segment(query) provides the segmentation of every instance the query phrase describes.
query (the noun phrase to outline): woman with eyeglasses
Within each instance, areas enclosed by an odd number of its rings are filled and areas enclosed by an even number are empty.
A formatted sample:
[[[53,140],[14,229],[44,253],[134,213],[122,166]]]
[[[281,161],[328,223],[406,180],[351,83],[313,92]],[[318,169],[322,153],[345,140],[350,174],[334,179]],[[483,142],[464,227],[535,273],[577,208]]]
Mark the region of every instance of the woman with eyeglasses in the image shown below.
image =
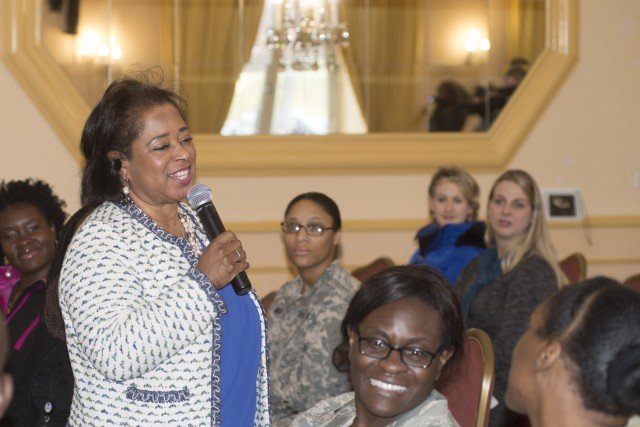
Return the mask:
[[[529,318],[537,306],[549,295],[557,290],[563,279],[548,232],[542,208],[542,199],[536,182],[527,172],[520,170],[508,170],[498,177],[490,192],[487,213],[487,240],[489,248],[465,268],[458,282],[466,326],[484,330],[492,340],[495,357],[495,381],[494,394],[500,403],[491,412],[489,422],[490,427],[513,426],[520,422],[517,415],[506,408],[504,400],[512,354],[517,341],[526,332]]]
[[[301,427],[385,426],[404,427],[428,426],[433,427],[459,426],[449,411],[446,398],[433,388],[440,375],[449,375],[462,357],[463,345],[463,323],[460,305],[454,292],[442,275],[428,266],[395,266],[375,275],[365,281],[353,297],[341,326],[342,344],[335,351],[343,356],[335,358],[344,362],[340,370],[348,370],[354,391],[329,398],[319,403],[293,421],[292,426]]]
[[[350,300],[360,283],[342,268],[338,259],[341,223],[340,212],[335,202],[323,193],[311,192],[298,195],[286,207],[284,220],[281,225],[286,254],[298,273],[295,278],[280,288],[270,308],[269,321],[271,393],[274,425],[288,426],[292,418],[324,398],[345,392],[350,388],[347,375],[338,371],[332,364],[332,351],[340,341],[340,325]]]

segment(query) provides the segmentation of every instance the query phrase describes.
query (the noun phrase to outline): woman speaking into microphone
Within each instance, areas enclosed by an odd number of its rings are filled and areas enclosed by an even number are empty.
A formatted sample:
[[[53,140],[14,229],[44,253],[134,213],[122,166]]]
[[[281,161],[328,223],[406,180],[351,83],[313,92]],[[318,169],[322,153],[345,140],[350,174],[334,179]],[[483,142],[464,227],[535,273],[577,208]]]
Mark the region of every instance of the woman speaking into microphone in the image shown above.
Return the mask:
[[[210,242],[195,212],[183,202],[195,177],[196,154],[187,120],[185,104],[180,97],[156,84],[133,79],[123,79],[112,83],[91,113],[83,130],[81,148],[86,164],[82,174],[82,202],[85,207],[77,215],[63,240],[71,241],[60,255],[60,270],[52,273],[57,280],[59,301],[75,382],[69,425],[201,425],[270,426],[267,383],[265,322],[257,297],[253,292],[238,296],[228,283],[249,266],[241,243],[231,231],[224,231]]]

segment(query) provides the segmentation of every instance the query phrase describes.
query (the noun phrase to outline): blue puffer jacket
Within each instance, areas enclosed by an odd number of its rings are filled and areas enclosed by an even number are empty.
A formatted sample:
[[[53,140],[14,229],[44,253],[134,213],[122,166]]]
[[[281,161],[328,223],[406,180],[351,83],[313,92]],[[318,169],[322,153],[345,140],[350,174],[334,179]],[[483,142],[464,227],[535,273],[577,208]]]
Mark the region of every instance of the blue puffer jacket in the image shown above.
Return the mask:
[[[483,222],[468,222],[459,224],[449,224],[441,228],[432,223],[420,229],[416,236],[420,246],[411,257],[409,264],[418,265],[428,265],[438,270],[448,279],[451,284],[455,285],[459,275],[465,266],[473,259],[482,254],[485,248],[484,237],[485,226]]]

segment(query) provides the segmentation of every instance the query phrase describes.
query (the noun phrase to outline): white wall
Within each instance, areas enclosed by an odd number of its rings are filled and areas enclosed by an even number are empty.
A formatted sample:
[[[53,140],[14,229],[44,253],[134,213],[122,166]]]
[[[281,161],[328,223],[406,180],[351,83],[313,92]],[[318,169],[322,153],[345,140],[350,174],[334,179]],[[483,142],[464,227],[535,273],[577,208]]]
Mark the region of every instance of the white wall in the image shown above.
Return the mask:
[[[0,91],[2,98],[0,105],[0,129],[2,129],[2,153],[0,157],[0,179],[22,179],[30,177],[46,180],[53,186],[55,193],[67,201],[69,209],[76,209],[79,204],[79,179],[80,167],[64,147],[55,133],[4,65],[0,61]]]

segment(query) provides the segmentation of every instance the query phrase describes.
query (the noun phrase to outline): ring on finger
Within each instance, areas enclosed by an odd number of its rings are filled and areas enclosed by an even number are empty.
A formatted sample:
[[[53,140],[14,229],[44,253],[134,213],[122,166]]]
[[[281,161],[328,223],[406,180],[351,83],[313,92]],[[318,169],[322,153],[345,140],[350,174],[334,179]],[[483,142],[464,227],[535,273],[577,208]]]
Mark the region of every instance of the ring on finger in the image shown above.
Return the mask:
[[[239,249],[235,249],[235,253],[237,254],[238,258],[237,262],[240,262],[242,260],[242,256],[240,251]]]

